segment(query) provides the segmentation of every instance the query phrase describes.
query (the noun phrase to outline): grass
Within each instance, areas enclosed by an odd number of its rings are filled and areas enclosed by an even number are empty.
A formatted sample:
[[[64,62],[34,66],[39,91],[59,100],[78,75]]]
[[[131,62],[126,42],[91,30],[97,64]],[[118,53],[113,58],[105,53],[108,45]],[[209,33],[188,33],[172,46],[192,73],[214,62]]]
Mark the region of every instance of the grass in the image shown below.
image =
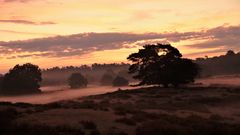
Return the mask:
[[[24,123],[21,124],[14,122],[21,114],[15,109],[13,108],[6,108],[8,109],[1,110],[0,113],[0,134],[5,135],[34,135],[32,134],[37,135],[67,135],[71,134],[72,135],[85,135],[85,134],[81,129],[73,128],[69,126],[66,125],[62,126],[52,127],[45,125],[32,125]]]
[[[80,122],[84,128],[85,129],[92,130],[97,128],[97,126],[94,122],[90,121],[87,121],[85,120]]]
[[[131,126],[135,126],[136,124],[136,123],[133,119],[125,117],[117,119],[116,118],[115,122],[120,123]]]
[[[154,87],[152,88],[144,88],[133,90],[120,91],[68,101],[64,101],[41,105],[34,105],[22,103],[13,104],[8,102],[4,102],[0,103],[0,134],[8,134],[29,135],[33,134],[38,135],[73,135],[98,135],[102,134],[107,135],[124,135],[128,134],[133,135],[135,130],[137,135],[193,135],[240,135],[240,122],[233,123],[226,118],[235,118],[240,116],[238,111],[233,112],[233,117],[225,116],[219,112],[214,113],[212,107],[216,107],[218,111],[222,106],[229,107],[238,105],[240,94],[239,89],[215,88],[211,87],[207,88],[186,88],[174,89],[172,88],[166,89]],[[39,123],[17,123],[18,118],[31,116],[35,117],[34,115],[39,116],[48,115],[49,110],[56,109],[59,111],[70,109],[72,111],[89,110],[91,114],[86,114],[87,117],[92,116],[101,117],[87,120],[83,116],[73,113],[76,117],[76,125],[74,126],[64,121],[64,118],[60,116],[66,116],[63,112],[56,116],[57,121],[63,121],[64,125],[51,126],[47,124],[44,125]],[[103,117],[98,115],[99,111],[108,111],[109,117],[104,115]],[[101,125],[97,125],[96,123],[101,123]],[[107,117],[104,122],[105,117]]]
[[[175,116],[166,115],[162,115],[159,119],[146,122],[137,127],[136,131],[136,135],[187,135],[235,135],[239,135],[240,133],[240,125],[232,125],[224,123],[220,123],[212,120],[210,119],[205,119],[195,115],[185,118],[179,118]]]
[[[127,135],[127,133],[126,133],[123,131],[122,131],[115,127],[112,127],[109,129],[108,130],[106,133],[106,135]]]

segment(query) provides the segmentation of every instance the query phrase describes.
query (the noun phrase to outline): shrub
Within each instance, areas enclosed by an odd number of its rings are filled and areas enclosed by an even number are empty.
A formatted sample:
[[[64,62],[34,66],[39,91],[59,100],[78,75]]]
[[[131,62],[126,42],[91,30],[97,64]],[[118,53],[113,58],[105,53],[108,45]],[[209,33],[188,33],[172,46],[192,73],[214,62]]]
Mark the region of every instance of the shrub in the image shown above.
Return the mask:
[[[129,81],[126,79],[122,77],[118,76],[113,80],[112,85],[115,86],[125,86],[129,85]]]
[[[88,82],[86,78],[80,73],[75,73],[71,74],[71,75],[68,80],[68,82],[69,86],[73,89],[76,88],[87,87]]]

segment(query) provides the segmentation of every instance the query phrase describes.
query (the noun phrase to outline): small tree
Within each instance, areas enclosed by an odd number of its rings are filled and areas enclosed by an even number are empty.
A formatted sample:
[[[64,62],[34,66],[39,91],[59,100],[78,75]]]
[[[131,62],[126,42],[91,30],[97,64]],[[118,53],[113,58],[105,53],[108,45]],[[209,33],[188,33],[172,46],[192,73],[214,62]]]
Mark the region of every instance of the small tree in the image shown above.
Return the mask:
[[[36,65],[35,65],[28,63],[27,64],[19,65],[14,66],[14,68],[9,70],[9,72],[5,74],[2,83],[2,91],[3,93],[12,94],[20,94],[33,93],[40,92],[39,87],[40,89],[40,84],[38,84],[42,81],[41,72],[40,68]]]
[[[73,89],[76,88],[87,87],[88,82],[86,78],[80,73],[75,73],[71,74],[71,75],[68,80],[68,82],[69,86]]]
[[[233,50],[229,50],[226,54],[226,56],[232,56],[236,54]]]
[[[155,45],[145,45],[142,50],[141,48],[138,53],[134,53],[130,55],[127,59],[133,62],[129,69],[129,72],[133,74],[135,79],[139,79],[141,82],[137,85],[151,85],[153,84],[162,85],[167,88],[170,84],[174,86],[178,86],[179,84],[183,84],[193,82],[199,71],[198,65],[192,62],[192,60],[188,59],[182,58],[182,55],[177,48],[175,48],[168,44],[166,45],[161,44],[157,44]]]
[[[125,86],[129,85],[129,81],[123,77],[118,76],[113,80],[112,85],[115,86]]]

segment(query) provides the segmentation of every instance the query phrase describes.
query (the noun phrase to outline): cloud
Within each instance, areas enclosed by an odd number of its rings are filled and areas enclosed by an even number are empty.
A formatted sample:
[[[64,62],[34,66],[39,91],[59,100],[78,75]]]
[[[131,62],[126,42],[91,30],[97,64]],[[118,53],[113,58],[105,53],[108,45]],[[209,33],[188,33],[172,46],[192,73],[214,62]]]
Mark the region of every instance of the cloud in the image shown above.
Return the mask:
[[[8,30],[4,30],[0,29],[0,32],[5,33],[19,34],[30,35],[39,35],[52,36],[57,36],[55,34],[41,33],[27,32],[16,31]]]
[[[0,23],[13,23],[18,24],[33,25],[52,25],[57,23],[54,22],[49,22],[51,21],[43,22],[37,22],[26,20],[0,20]]]
[[[17,53],[15,54],[24,53],[30,53],[33,55],[16,56],[19,57],[32,57],[30,56],[39,57],[61,57],[78,56],[89,53],[97,51],[118,49],[125,48],[129,48],[143,45],[147,43],[154,43],[159,42],[170,43],[182,41],[193,40],[202,40],[206,41],[201,43],[195,44],[190,44],[183,47],[196,48],[202,51],[210,48],[215,49],[221,48],[220,52],[225,51],[221,49],[228,50],[229,48],[233,49],[238,50],[240,49],[240,26],[221,26],[203,31],[184,32],[152,33],[145,33],[141,34],[131,33],[86,33],[77,34],[65,36],[59,36],[18,41],[0,42],[0,52],[3,54],[10,54]]]
[[[25,3],[30,1],[32,0],[4,0],[2,1],[7,3],[14,2],[18,2]]]
[[[240,48],[240,26],[222,26],[211,29],[207,30],[208,31],[203,32],[203,36],[208,38],[210,39],[206,41],[201,43],[194,44],[188,45],[188,47],[193,48],[201,49],[208,48],[219,48],[232,49],[239,50]]]
[[[192,57],[199,56],[203,57],[204,55],[207,56],[207,54],[211,54],[222,53],[226,53],[226,51],[227,50],[223,49],[219,48],[221,49],[216,49],[212,50],[202,51],[191,53],[186,54],[185,56],[188,57]]]

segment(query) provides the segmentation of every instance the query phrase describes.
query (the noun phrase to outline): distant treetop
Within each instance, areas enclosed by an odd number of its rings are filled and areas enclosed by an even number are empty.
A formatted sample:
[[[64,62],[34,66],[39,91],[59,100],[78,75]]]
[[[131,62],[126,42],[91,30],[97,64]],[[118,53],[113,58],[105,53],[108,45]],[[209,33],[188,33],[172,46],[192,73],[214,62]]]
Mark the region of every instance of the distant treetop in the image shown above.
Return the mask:
[[[68,82],[69,86],[73,89],[78,88],[87,87],[88,82],[86,78],[80,73],[75,73],[71,74],[71,75],[68,80]]]

